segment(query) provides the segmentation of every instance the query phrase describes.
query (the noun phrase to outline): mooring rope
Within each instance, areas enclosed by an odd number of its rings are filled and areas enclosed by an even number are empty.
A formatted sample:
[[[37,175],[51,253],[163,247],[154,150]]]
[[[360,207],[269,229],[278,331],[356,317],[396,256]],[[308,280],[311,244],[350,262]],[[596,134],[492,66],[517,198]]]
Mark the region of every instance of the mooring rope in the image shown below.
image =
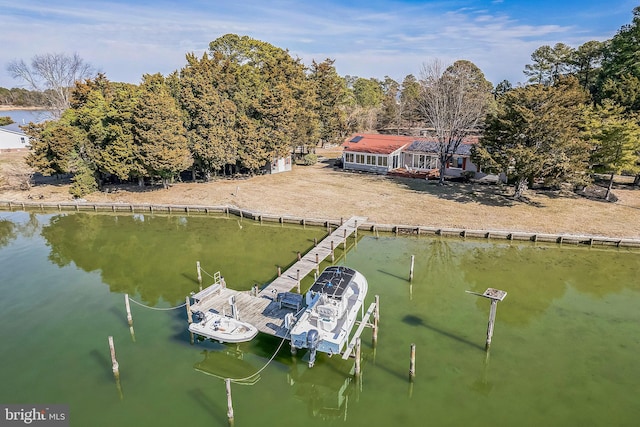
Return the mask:
[[[207,272],[202,268],[200,268],[200,270],[210,277],[213,278],[215,277],[213,276]]]
[[[286,337],[284,337],[276,350],[270,359],[266,363],[263,367],[253,374],[244,378],[235,379],[229,378],[230,381],[241,385],[250,385],[253,384],[247,381],[255,377],[261,373],[274,359],[280,350],[282,346],[286,340]]]
[[[153,307],[143,304],[130,297],[129,296],[129,300],[143,307],[159,311],[165,311],[178,309],[186,306],[186,302],[178,306],[174,307],[165,308]]]

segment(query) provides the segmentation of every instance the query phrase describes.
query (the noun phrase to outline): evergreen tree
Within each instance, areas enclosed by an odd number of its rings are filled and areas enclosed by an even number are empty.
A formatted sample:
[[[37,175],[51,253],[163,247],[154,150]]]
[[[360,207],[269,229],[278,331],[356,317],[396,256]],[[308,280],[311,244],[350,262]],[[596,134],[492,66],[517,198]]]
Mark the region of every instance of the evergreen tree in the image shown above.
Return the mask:
[[[319,137],[322,143],[333,143],[337,142],[344,136],[346,124],[346,113],[347,91],[345,80],[340,77],[337,73],[334,66],[334,60],[328,59],[320,63],[313,61],[311,66],[309,78],[312,90],[315,92],[315,110],[318,118],[319,126]]]
[[[100,74],[96,79],[88,80],[83,83],[78,83],[73,93],[72,108],[75,113],[75,121],[71,124],[83,130],[86,136],[85,151],[100,178],[106,175],[113,175],[122,180],[144,176],[145,172],[137,152],[134,142],[132,128],[132,114],[137,102],[139,91],[137,86],[131,84],[110,82],[104,75]]]
[[[602,62],[600,77],[598,84],[598,99],[601,103],[607,98],[624,107],[627,112],[640,112],[640,7],[636,7],[633,11],[633,19],[631,24],[623,26],[613,38],[609,41],[604,49],[604,56]]]
[[[236,116],[238,124],[240,166],[253,172],[279,156],[289,153],[294,145],[305,145],[317,138],[318,121],[313,108],[314,96],[303,66],[299,60],[291,58],[288,52],[264,42],[232,34],[228,34],[210,43],[210,56],[227,60],[234,66],[229,69],[233,72],[234,83],[230,90],[230,98],[235,103],[237,110]]]
[[[160,177],[164,188],[168,188],[170,183],[178,173],[187,169],[194,163],[188,147],[186,132],[180,111],[175,100],[171,95],[168,87],[163,76],[159,74],[143,76],[142,91],[133,114],[133,129],[134,139],[143,165],[151,177]]]
[[[588,111],[586,120],[584,137],[592,146],[591,162],[598,171],[610,174],[609,184],[605,197],[608,200],[613,184],[614,175],[624,172],[634,174],[640,172],[638,161],[638,156],[640,152],[640,126],[635,118],[626,116],[623,108],[614,104],[610,100]]]
[[[385,75],[385,79],[382,85],[384,95],[380,112],[378,119],[378,128],[395,128],[397,133],[399,133],[401,125],[400,87],[399,83]]]
[[[574,77],[559,78],[555,85],[549,86],[538,84],[513,89],[499,98],[500,103],[496,113],[488,118],[484,134],[479,144],[473,147],[473,160],[486,171],[503,172],[516,183],[514,198],[521,198],[525,190],[536,180],[542,180],[549,185],[556,185],[567,180],[577,182],[583,178],[588,163],[589,147],[581,137],[580,131],[583,119],[581,111],[588,97]]]
[[[189,145],[194,157],[195,164],[203,173],[207,181],[212,175],[224,170],[225,166],[229,164],[235,164],[238,158],[237,109],[235,104],[230,98],[230,85],[233,85],[234,75],[229,70],[230,63],[227,59],[211,59],[206,55],[199,59],[190,53],[187,57],[187,66],[182,69],[180,80],[181,91],[179,97],[182,109],[186,112],[185,118]]]
[[[420,88],[420,84],[412,74],[408,74],[404,79],[401,86],[400,101],[400,113],[404,127],[405,125],[410,133],[412,128],[419,122],[420,118],[419,108]]]

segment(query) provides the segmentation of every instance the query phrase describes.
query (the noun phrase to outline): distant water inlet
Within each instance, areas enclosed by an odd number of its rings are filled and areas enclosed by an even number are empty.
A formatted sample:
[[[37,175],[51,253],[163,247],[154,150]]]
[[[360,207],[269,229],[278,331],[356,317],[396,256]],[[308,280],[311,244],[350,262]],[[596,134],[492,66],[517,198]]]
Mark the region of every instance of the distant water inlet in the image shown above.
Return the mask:
[[[185,310],[151,310],[132,303],[135,341],[130,333],[123,294],[153,308],[168,308],[184,304],[186,295],[198,290],[195,260],[208,272],[221,271],[229,288],[248,290],[276,279],[278,267],[287,268],[327,234],[327,228],[222,218],[144,213],[0,212],[0,362],[3,367],[0,404],[68,403],[71,426],[123,426],[228,425],[226,378],[250,378],[242,384],[231,383],[235,424],[239,426],[402,425],[409,426],[438,425],[534,426],[635,425],[640,416],[637,400],[640,307],[640,254],[637,250],[502,240],[467,240],[437,236],[395,236],[361,232],[346,248],[336,246],[335,263],[360,271],[369,283],[366,306],[379,294],[381,315],[376,348],[372,347],[370,329],[363,332],[361,376],[353,376],[354,361],[320,354],[310,370],[302,350],[294,357],[285,345],[258,376],[252,376],[268,363],[282,340],[262,334],[245,344],[222,344],[206,341],[191,345]],[[504,290],[509,296],[498,304],[490,353],[484,350],[491,301],[464,292],[482,293],[488,288]],[[108,337],[112,335],[119,368],[119,384],[114,381]],[[310,286],[312,278],[300,284],[303,292]]]

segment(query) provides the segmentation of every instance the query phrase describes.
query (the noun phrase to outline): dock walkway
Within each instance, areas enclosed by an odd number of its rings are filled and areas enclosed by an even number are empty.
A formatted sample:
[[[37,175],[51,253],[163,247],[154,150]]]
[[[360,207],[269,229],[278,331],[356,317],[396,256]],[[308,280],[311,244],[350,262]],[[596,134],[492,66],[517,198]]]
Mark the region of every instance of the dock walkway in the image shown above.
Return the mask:
[[[367,218],[354,216],[350,218],[335,230],[315,247],[267,286],[258,293],[258,297],[266,297],[270,298],[280,293],[288,292],[297,287],[298,283],[298,277],[301,279],[312,271],[316,269],[321,262],[331,255],[332,251],[345,241],[352,233],[356,232],[358,227],[366,222]]]
[[[278,295],[291,291],[298,286],[298,270],[300,279],[316,269],[319,264],[332,254],[332,246],[334,250],[356,231],[359,226],[366,222],[367,217],[351,217],[278,277],[255,296],[251,295],[250,291],[237,291],[223,287],[217,282],[197,294],[208,296],[190,307],[192,312],[213,310],[227,315],[231,313],[230,299],[234,297],[239,319],[253,325],[261,332],[281,338],[287,338],[287,331],[284,327],[284,319],[287,313],[292,313],[293,309],[281,306],[277,299]],[[215,292],[206,292],[211,287],[216,287]]]

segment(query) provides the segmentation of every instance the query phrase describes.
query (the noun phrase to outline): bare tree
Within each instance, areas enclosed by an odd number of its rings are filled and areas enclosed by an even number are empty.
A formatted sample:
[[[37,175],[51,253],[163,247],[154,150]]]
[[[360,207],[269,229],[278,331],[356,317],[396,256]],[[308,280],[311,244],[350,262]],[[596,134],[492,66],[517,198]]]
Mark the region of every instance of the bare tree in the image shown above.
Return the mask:
[[[35,56],[31,59],[31,64],[27,65],[24,61],[15,59],[7,65],[7,69],[13,78],[22,80],[32,90],[42,92],[45,96],[54,115],[58,117],[69,107],[71,91],[76,82],[94,77],[95,71],[91,65],[87,63],[76,53],[70,56],[63,53],[49,53]]]
[[[492,85],[485,78],[479,68],[469,61],[457,61],[446,69],[438,59],[424,65],[422,69],[421,91],[418,103],[420,112],[424,118],[426,126],[433,129],[438,147],[440,179],[438,184],[443,185],[446,165],[455,153],[465,137],[478,131],[484,119],[490,101]]]

